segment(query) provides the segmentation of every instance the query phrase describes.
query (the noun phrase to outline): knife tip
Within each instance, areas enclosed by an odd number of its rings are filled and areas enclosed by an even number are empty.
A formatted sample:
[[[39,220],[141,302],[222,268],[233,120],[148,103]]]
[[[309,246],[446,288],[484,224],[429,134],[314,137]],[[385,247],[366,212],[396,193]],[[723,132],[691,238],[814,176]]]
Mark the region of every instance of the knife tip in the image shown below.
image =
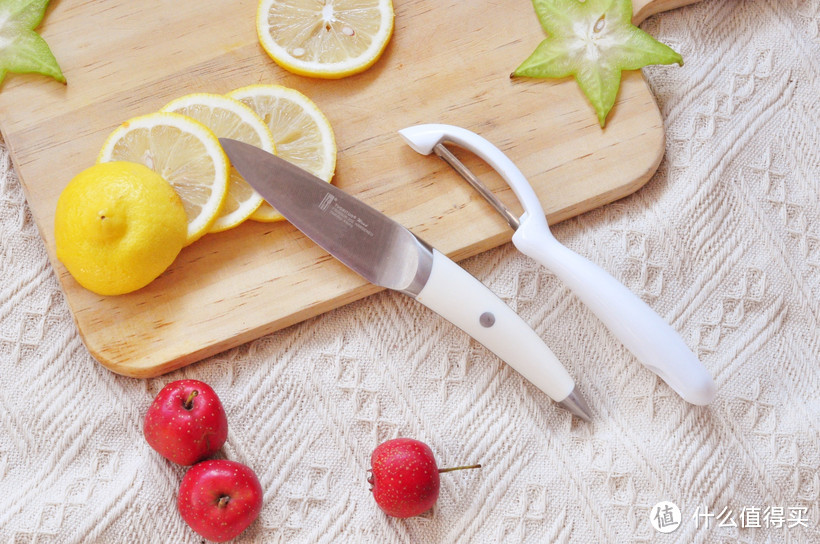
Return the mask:
[[[562,407],[578,417],[586,421],[591,421],[592,417],[590,409],[587,403],[576,386],[566,398],[558,403]]]

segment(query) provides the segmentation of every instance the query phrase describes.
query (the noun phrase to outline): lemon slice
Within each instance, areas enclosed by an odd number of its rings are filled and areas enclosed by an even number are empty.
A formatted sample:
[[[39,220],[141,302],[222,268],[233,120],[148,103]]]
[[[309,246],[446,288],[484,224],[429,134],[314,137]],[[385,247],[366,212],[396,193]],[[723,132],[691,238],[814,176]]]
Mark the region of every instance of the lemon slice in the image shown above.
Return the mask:
[[[285,69],[300,75],[334,79],[358,73],[372,66],[382,54],[392,35],[394,24],[394,14],[392,0],[260,0],[257,13],[257,32],[260,43],[273,60]]]
[[[263,119],[273,135],[277,155],[282,158],[291,162],[328,182],[333,178],[336,162],[336,147],[335,138],[329,121],[315,103],[301,93],[293,89],[277,85],[253,85],[228,92],[228,96],[244,103]],[[254,220],[269,222],[285,219],[284,217],[265,201],[250,218]]]
[[[275,152],[273,136],[263,120],[244,104],[238,101],[222,95],[203,93],[196,93],[177,98],[161,110],[182,114],[197,120],[206,126],[219,138],[232,138],[263,149],[271,153]],[[262,204],[263,199],[242,177],[235,168],[231,167],[227,195],[219,215],[208,232],[219,232],[235,227],[247,219]]]
[[[208,128],[193,119],[176,113],[158,112],[130,119],[113,131],[104,144],[96,162],[128,161],[144,164],[156,172],[172,185],[182,201],[188,220],[186,245],[190,244],[205,234],[217,218],[227,193],[229,170],[229,162],[216,137]]]

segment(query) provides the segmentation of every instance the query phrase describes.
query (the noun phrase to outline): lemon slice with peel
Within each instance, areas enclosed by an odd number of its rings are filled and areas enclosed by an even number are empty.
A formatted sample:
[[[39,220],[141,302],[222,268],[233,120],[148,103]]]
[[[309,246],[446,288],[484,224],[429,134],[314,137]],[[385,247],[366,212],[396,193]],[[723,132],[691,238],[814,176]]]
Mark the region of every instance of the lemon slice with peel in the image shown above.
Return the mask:
[[[156,172],[171,184],[181,199],[188,219],[186,245],[190,244],[205,234],[217,218],[227,193],[229,170],[229,162],[216,137],[207,127],[191,118],[176,113],[158,112],[130,119],[113,131],[102,147],[97,162],[128,161],[143,164]]]
[[[252,85],[229,92],[228,96],[246,104],[263,119],[273,135],[278,156],[310,172],[321,179],[330,182],[335,170],[337,149],[332,128],[329,121],[316,104],[303,94],[293,89],[278,85]],[[268,222],[283,220],[283,216],[265,201],[250,218],[254,220]]]
[[[275,152],[273,136],[263,120],[246,105],[238,101],[222,95],[205,93],[194,93],[174,100],[161,110],[177,113],[193,118],[206,126],[219,138],[231,138],[260,148],[271,153]],[[263,202],[263,198],[245,181],[235,168],[231,167],[227,195],[219,215],[208,232],[219,232],[235,227],[250,217]]]
[[[392,0],[260,0],[257,13],[257,32],[260,43],[272,59],[282,67],[296,74],[331,79],[344,77],[361,72],[375,63],[383,53],[393,33],[394,15]]]

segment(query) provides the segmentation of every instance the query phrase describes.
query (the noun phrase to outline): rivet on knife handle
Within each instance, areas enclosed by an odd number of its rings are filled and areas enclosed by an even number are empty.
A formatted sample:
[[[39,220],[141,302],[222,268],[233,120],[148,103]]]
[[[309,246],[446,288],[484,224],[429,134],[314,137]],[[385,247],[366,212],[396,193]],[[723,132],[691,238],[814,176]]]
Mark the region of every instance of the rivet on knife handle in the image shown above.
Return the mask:
[[[478,280],[441,253],[433,248],[433,261],[430,275],[425,285],[414,298],[464,331],[490,350],[550,397],[572,413],[586,420],[590,420],[590,411],[566,369],[539,336],[506,304]]]

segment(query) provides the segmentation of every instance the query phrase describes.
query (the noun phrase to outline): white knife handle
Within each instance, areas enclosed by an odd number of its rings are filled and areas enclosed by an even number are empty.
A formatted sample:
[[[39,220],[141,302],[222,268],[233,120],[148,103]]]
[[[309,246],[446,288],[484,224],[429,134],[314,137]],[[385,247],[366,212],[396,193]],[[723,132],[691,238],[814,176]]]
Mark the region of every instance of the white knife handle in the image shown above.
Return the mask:
[[[684,342],[680,335],[643,301],[604,270],[582,256],[565,247],[553,237],[538,219],[531,221],[524,215],[520,229],[513,235],[513,243],[522,252],[545,266],[568,286],[636,357],[642,363],[668,383],[684,400],[697,405],[706,405],[714,399],[716,392],[716,385],[706,369]]]
[[[429,278],[415,299],[458,327],[486,347],[555,401],[560,403],[574,390],[574,381],[546,344],[513,310],[482,283],[437,250],[433,249],[433,261]]]

